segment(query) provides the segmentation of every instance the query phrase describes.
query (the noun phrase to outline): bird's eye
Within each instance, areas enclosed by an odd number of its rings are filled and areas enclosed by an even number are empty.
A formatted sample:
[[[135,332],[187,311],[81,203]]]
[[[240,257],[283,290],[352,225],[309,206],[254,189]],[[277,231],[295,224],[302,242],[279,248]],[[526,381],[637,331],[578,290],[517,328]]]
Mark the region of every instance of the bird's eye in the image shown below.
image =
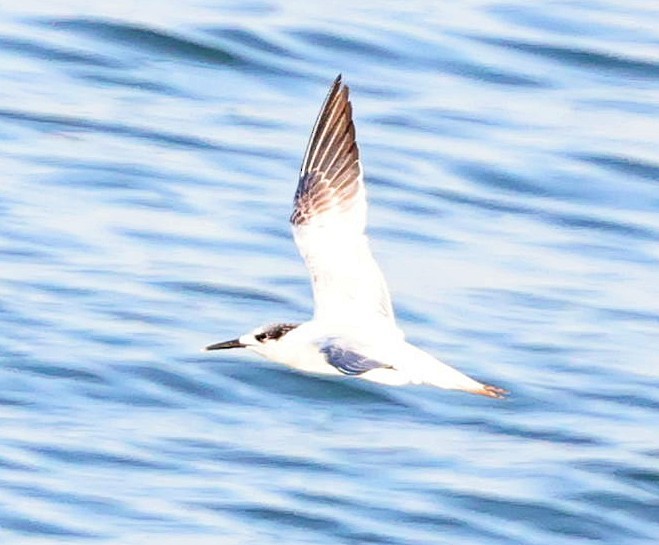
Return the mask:
[[[260,333],[256,335],[255,334],[255,338],[258,342],[262,342],[265,340],[266,336],[266,334],[264,333]]]

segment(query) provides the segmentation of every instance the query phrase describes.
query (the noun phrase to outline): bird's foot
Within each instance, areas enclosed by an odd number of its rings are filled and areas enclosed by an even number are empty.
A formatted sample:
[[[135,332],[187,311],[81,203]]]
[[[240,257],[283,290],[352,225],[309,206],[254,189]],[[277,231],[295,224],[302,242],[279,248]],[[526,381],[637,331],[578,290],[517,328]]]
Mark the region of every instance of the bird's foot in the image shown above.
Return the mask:
[[[476,394],[494,398],[501,399],[505,398],[510,392],[502,388],[491,385],[484,385],[481,389],[472,391]]]

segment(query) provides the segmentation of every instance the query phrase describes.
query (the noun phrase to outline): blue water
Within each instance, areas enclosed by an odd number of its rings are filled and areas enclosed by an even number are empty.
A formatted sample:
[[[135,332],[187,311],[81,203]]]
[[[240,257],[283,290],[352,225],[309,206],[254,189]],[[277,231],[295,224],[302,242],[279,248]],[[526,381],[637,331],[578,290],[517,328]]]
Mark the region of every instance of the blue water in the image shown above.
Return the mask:
[[[447,544],[651,544],[659,542],[659,16],[655,1],[598,1],[328,2],[241,1],[109,2],[25,0],[2,6],[0,29],[0,543],[10,544]],[[371,243],[390,285],[399,321],[412,341],[473,376],[511,390],[506,402],[421,387],[387,388],[358,381],[305,376],[241,353],[203,354],[198,349],[270,321],[305,321],[312,309],[309,282],[286,225],[306,137],[330,83],[339,71],[350,85],[369,191]]]

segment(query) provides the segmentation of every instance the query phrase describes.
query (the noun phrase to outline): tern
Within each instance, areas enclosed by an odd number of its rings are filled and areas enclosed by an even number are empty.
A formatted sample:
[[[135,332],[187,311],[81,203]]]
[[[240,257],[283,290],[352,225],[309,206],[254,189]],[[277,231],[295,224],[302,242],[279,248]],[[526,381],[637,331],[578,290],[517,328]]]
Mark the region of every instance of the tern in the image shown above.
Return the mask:
[[[423,384],[498,398],[508,393],[501,388],[479,382],[407,342],[402,331],[397,327],[386,282],[370,250],[366,233],[367,200],[348,89],[339,75],[333,83],[316,120],[302,163],[290,221],[296,244],[310,274],[315,304],[313,318],[303,324],[279,323],[261,326],[235,339],[206,346],[206,350],[244,348],[268,359],[304,372],[334,375],[348,375],[387,385]]]

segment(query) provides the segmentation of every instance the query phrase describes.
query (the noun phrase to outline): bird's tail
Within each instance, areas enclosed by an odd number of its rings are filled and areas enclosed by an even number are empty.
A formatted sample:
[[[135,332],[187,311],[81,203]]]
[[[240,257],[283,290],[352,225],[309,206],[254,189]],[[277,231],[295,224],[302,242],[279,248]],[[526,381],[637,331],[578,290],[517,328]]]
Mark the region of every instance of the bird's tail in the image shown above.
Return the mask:
[[[415,347],[411,348],[416,351],[415,365],[413,369],[409,369],[411,373],[418,373],[419,382],[425,383],[440,388],[458,390],[494,398],[503,398],[509,393],[504,389],[496,386],[485,384],[475,380],[454,368]]]

